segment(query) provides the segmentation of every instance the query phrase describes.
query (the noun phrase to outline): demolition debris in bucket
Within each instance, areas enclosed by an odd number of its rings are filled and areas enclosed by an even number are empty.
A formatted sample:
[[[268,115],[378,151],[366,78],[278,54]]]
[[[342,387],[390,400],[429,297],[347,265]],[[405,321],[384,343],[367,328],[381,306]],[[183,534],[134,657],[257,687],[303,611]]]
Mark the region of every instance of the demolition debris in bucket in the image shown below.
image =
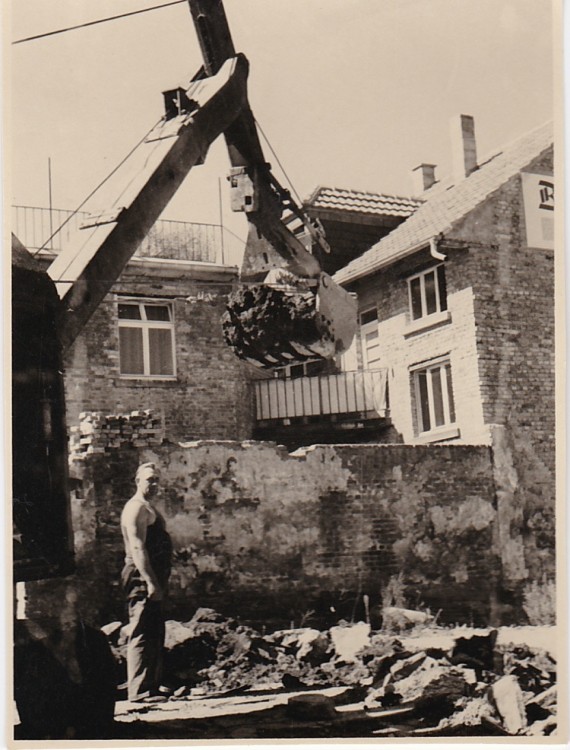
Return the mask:
[[[321,324],[317,306],[317,296],[311,291],[298,287],[276,287],[260,284],[239,289],[229,296],[226,312],[222,318],[222,324],[225,341],[240,358],[262,367],[283,366],[302,362],[319,357],[327,358],[335,354],[334,336]]]

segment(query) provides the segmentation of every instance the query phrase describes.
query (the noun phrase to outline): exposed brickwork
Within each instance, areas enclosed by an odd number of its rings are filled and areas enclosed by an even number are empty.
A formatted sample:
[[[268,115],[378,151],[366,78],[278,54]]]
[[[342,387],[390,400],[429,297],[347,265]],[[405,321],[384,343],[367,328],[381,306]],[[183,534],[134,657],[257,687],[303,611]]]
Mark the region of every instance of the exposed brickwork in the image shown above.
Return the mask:
[[[177,278],[128,269],[113,288],[113,293],[107,296],[67,355],[65,363],[65,378],[68,420],[69,425],[77,424],[80,411],[95,410],[110,413],[149,409],[159,410],[163,413],[166,436],[173,440],[189,440],[201,438],[241,439],[250,437],[252,426],[252,394],[247,381],[247,369],[223,342],[220,320],[224,310],[228,284],[198,283],[181,275]],[[117,313],[117,301],[120,294],[126,294],[171,302],[174,310],[176,358],[176,378],[172,380],[133,379],[120,376]],[[208,293],[207,299],[199,299],[197,294],[205,289]]]
[[[509,465],[510,477],[503,488],[521,511],[510,522],[524,541],[525,557],[518,574],[512,571],[515,580],[523,568],[534,578],[553,574],[555,471],[554,324],[554,252],[526,247],[525,218],[520,174],[516,174],[448,231],[444,237],[449,318],[432,327],[410,332],[410,315],[406,277],[436,262],[425,249],[356,284],[361,310],[377,305],[382,359],[379,365],[389,368],[390,412],[394,428],[406,443],[417,441],[418,431],[414,388],[410,367],[439,356],[448,356],[451,364],[456,419],[460,434],[455,443],[495,445],[496,425],[501,431],[501,451],[506,450],[504,466]],[[553,155],[551,148],[524,167],[527,172],[552,175]]]
[[[294,456],[269,443],[206,442],[184,446],[167,445],[151,450],[121,450],[74,461],[72,474],[83,478],[72,504],[79,570],[76,579],[82,610],[98,621],[123,616],[123,598],[117,582],[123,555],[119,523],[121,508],[133,491],[133,477],[139,460],[156,460],[162,471],[160,503],[174,540],[175,558],[169,602],[172,615],[185,619],[196,606],[212,606],[227,613],[288,623],[312,608],[334,619],[351,615],[353,608],[362,606],[362,594],[368,594],[373,608],[380,604],[382,587],[391,575],[402,572],[411,595],[429,606],[432,595],[437,604],[444,586],[453,586],[458,599],[442,619],[484,620],[500,585],[501,565],[491,450],[487,447],[453,446],[362,445],[320,446]],[[472,602],[474,587],[479,593]]]

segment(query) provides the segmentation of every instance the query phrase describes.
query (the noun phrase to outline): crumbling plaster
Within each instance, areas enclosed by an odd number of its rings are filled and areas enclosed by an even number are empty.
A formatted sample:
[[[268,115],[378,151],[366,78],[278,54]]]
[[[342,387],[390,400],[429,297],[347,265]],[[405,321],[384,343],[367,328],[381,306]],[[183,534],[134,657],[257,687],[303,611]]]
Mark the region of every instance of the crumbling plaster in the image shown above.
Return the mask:
[[[228,614],[281,624],[299,621],[310,609],[324,617],[362,615],[362,596],[368,594],[372,613],[379,610],[388,578],[401,573],[407,590],[427,606],[437,606],[443,595],[448,610],[441,619],[484,621],[501,585],[512,578],[512,569],[529,572],[520,565],[521,527],[506,521],[521,515],[511,505],[516,496],[496,493],[508,484],[509,469],[504,463],[493,466],[493,450],[488,446],[320,445],[290,453],[273,443],[220,441],[200,441],[138,450],[126,448],[75,459],[71,471],[78,481],[72,505],[78,568],[76,577],[81,610],[97,623],[123,617],[124,602],[118,581],[123,553],[119,524],[122,506],[134,490],[133,477],[139,461],[156,461],[161,471],[161,489],[158,502],[173,538],[175,556],[168,603],[172,615],[182,619],[190,617],[197,606],[211,606]]]

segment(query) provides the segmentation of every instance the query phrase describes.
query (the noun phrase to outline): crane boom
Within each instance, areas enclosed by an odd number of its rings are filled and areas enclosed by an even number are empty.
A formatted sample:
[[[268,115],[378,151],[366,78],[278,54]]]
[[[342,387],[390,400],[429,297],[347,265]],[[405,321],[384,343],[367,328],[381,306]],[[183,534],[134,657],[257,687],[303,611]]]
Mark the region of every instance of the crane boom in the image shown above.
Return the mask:
[[[105,213],[90,217],[79,231],[79,238],[73,235],[47,271],[55,283],[63,304],[59,329],[63,351],[71,345],[170,200],[192,167],[203,162],[210,145],[228,126],[247,102],[246,85],[248,66],[246,58],[241,55],[226,61],[215,76],[193,81],[174,112],[167,113],[142,141],[124,165],[114,174],[111,189],[117,193]]]
[[[302,279],[302,316],[296,329],[303,332],[300,341],[291,332],[292,354],[287,341],[271,347],[271,353],[260,349],[250,337],[246,342],[247,357],[234,340],[242,340],[242,301],[229,305],[231,336],[225,338],[238,355],[265,368],[318,357],[326,358],[349,347],[356,327],[356,301],[321,270],[319,262],[309,250],[317,244],[324,253],[329,251],[324,235],[273,176],[265,160],[247,94],[248,62],[244,56],[236,53],[221,0],[188,0],[205,63],[188,88],[165,92],[166,113],[114,173],[105,191],[113,196],[83,224],[78,236],[70,237],[48,270],[63,303],[58,327],[63,351],[68,349],[127,264],[192,167],[202,163],[211,144],[223,132],[231,164],[230,180],[232,209],[245,212],[250,228],[241,273],[242,281],[263,281],[273,269],[284,269],[294,281],[282,299],[294,318],[297,308],[291,301]],[[246,310],[245,318],[256,317],[257,311]],[[307,315],[312,318],[307,329]]]

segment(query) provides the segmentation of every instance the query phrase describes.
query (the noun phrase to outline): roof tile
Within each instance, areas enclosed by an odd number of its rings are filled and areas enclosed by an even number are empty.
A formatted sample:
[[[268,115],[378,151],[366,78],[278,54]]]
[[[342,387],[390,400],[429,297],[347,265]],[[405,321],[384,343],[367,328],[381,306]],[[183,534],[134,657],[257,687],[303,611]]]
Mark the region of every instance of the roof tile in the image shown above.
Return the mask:
[[[438,183],[423,195],[424,201],[415,212],[410,211],[410,217],[375,245],[335,274],[334,278],[337,283],[347,283],[375,271],[389,262],[395,261],[411,249],[445,231],[462,218],[553,143],[553,124],[549,122],[523,136],[481,164],[477,170],[457,184],[447,183]],[[393,199],[404,201],[414,199]]]
[[[387,195],[354,190],[323,187],[319,187],[305,203],[307,208],[342,210],[363,213],[402,216],[409,216],[421,205],[421,201],[413,198]]]

